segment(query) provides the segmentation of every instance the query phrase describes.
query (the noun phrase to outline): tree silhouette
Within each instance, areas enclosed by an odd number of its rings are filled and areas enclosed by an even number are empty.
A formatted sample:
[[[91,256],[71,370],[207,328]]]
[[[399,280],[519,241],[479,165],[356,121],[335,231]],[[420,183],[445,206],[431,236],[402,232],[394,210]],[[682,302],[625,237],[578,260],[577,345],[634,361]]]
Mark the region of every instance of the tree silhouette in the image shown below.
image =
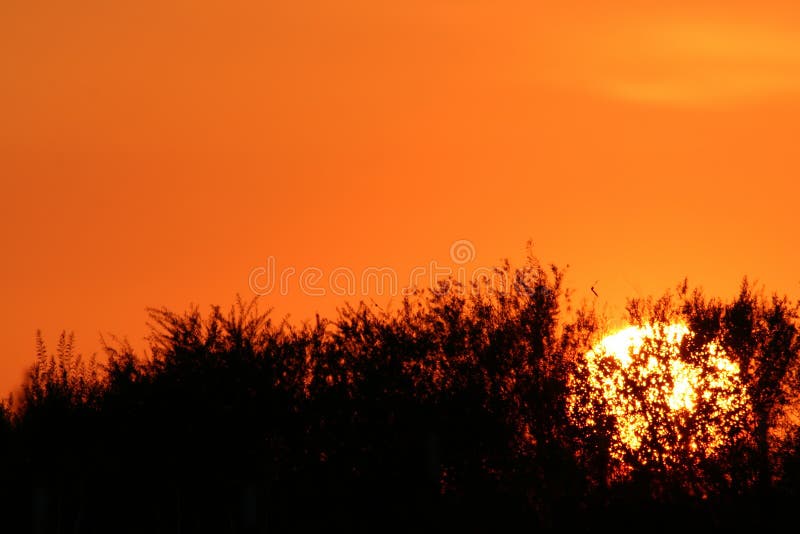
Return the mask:
[[[0,404],[0,503],[10,531],[48,532],[250,532],[312,530],[481,531],[526,524],[533,528],[583,530],[658,522],[664,529],[687,522],[708,528],[769,522],[769,514],[789,513],[800,482],[798,444],[798,307],[785,298],[765,298],[746,281],[732,302],[709,298],[686,283],[657,299],[632,299],[626,311],[631,328],[652,332],[635,349],[618,356],[600,348],[609,322],[591,307],[572,308],[560,268],[542,266],[531,253],[522,267],[501,263],[490,276],[466,285],[454,278],[406,297],[393,313],[360,303],[298,325],[275,321],[253,301],[237,299],[228,311],[216,306],[206,315],[194,306],[181,313],[162,308],[149,309],[148,350],[138,354],[126,340],[103,341],[102,364],[76,355],[72,335],[62,334],[52,355],[38,334],[34,361],[18,396]]]
[[[797,388],[792,381],[798,364],[797,309],[784,298],[774,297],[769,301],[754,293],[745,279],[738,298],[727,304],[715,299],[707,299],[699,289],[690,292],[686,281],[678,287],[677,300],[670,292],[658,299],[632,299],[628,305],[629,324],[652,329],[653,333],[623,361],[595,347],[575,370],[573,385],[572,419],[582,431],[580,437],[582,461],[598,474],[596,478],[629,486],[660,501],[672,501],[685,495],[716,499],[738,499],[757,488],[762,500],[747,502],[754,506],[772,500],[776,465],[793,455],[796,431],[785,411]],[[669,330],[675,325],[687,325],[679,343],[670,340]]]

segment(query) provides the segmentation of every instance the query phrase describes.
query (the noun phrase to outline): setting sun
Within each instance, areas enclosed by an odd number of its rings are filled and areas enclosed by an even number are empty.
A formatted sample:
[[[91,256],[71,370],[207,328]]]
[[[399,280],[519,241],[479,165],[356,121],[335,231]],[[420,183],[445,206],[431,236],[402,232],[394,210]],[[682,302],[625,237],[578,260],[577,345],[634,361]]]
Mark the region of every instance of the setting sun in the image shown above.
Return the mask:
[[[611,442],[609,453],[623,471],[635,466],[656,462],[668,465],[690,461],[695,457],[708,457],[725,444],[732,431],[741,421],[747,402],[746,390],[740,379],[738,363],[732,361],[716,341],[693,343],[694,334],[684,323],[630,326],[605,337],[586,353],[572,382],[573,393],[568,402],[573,418],[584,421],[587,427],[611,426]]]

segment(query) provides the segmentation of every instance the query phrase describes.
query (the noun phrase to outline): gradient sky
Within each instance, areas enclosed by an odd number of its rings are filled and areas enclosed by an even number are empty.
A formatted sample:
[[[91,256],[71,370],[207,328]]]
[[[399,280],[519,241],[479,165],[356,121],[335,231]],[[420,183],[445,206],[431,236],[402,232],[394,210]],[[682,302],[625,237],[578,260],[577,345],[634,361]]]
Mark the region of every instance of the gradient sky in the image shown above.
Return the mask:
[[[3,191],[0,279],[4,296],[0,392],[17,386],[33,356],[35,330],[40,327],[51,347],[62,329],[75,331],[81,352],[98,351],[100,333],[127,336],[136,347],[143,343],[147,306],[230,305],[238,292],[247,297],[249,272],[274,256],[277,269],[317,267],[327,274],[339,266],[360,273],[369,266],[393,266],[403,282],[414,267],[449,263],[449,246],[459,238],[472,241],[477,255],[469,268],[522,259],[529,238],[539,259],[569,267],[566,281],[577,301],[590,300],[593,282],[613,319],[621,316],[625,297],[660,293],[685,277],[714,295],[730,297],[746,274],[773,292],[800,294],[798,235],[800,107],[800,11],[795,2],[694,2],[671,8],[660,2],[553,2],[480,0],[326,1],[104,1],[6,0],[0,4],[0,175]],[[262,305],[297,320],[333,312],[341,297],[310,297],[291,284],[288,293],[263,296]]]

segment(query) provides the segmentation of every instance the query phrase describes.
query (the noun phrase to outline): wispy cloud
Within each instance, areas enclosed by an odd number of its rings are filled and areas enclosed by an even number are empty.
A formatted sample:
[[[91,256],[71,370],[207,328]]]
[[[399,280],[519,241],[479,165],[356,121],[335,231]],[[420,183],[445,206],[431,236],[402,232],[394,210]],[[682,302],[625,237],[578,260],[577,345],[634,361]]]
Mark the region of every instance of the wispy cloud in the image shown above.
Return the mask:
[[[580,54],[575,57],[576,74],[582,83],[609,96],[630,101],[653,102],[683,105],[705,105],[757,100],[783,95],[800,93],[800,33],[776,24],[758,23],[691,21],[629,22],[610,26],[572,50]]]

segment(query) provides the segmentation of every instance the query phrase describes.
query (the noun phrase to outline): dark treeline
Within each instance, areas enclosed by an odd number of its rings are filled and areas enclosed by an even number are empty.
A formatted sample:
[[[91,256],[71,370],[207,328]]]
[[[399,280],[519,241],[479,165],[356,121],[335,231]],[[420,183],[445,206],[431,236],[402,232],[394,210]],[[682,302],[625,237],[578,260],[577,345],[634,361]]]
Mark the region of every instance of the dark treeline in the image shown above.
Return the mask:
[[[715,339],[739,365],[748,398],[747,411],[710,457],[632,463],[624,476],[612,470],[610,422],[592,425],[570,416],[568,401],[580,376],[582,357],[603,332],[603,320],[590,308],[571,309],[560,269],[542,267],[532,258],[522,267],[500,266],[493,279],[467,288],[452,280],[410,297],[390,313],[369,305],[347,306],[335,317],[293,326],[258,311],[254,302],[238,301],[229,311],[214,307],[210,313],[151,310],[152,333],[147,353],[137,354],[126,342],[107,343],[102,364],[79,358],[68,335],[51,351],[40,341],[24,388],[0,407],[0,515],[4,532],[237,532],[314,530],[425,531],[501,531],[513,528],[594,530],[605,526],[657,530],[691,527],[763,526],[793,516],[800,489],[800,457],[794,413],[800,368],[797,305],[784,298],[764,296],[745,281],[737,298],[725,302],[682,287],[656,300],[632,300],[628,307],[631,323],[685,321],[696,334],[680,350],[691,354],[691,344]]]

